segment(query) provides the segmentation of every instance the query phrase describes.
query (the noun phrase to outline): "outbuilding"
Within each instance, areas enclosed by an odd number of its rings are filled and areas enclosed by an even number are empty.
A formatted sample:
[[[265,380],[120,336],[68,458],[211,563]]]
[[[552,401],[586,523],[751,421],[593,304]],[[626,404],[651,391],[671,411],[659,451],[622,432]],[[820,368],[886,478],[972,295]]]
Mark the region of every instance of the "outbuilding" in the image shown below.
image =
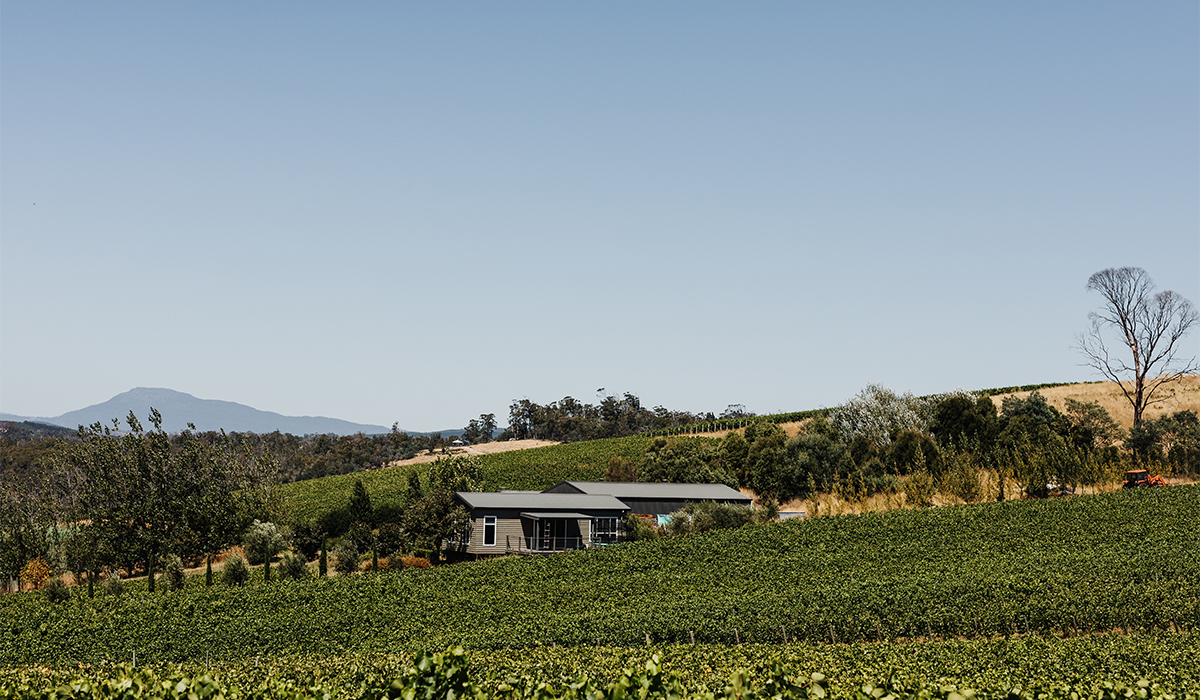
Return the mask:
[[[689,503],[709,501],[725,504],[752,506],[753,499],[724,484],[689,484],[658,482],[610,482],[564,481],[548,489],[544,493],[599,495],[610,496],[622,502],[635,514],[661,516],[676,512]]]

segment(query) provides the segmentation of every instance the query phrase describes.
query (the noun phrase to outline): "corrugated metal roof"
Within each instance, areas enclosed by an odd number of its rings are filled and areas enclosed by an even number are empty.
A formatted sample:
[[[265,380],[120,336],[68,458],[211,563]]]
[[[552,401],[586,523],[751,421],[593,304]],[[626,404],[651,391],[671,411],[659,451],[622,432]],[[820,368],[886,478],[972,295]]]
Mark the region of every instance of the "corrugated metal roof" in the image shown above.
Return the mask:
[[[594,495],[608,495],[619,499],[626,498],[642,498],[662,500],[719,500],[752,502],[752,498],[741,493],[723,484],[687,484],[656,482],[600,482],[566,481],[553,488],[564,485],[569,485],[583,494]]]
[[[549,511],[630,510],[625,504],[610,495],[598,495],[567,493],[506,493],[484,492],[457,492],[458,498],[472,508],[510,509],[528,511]]]

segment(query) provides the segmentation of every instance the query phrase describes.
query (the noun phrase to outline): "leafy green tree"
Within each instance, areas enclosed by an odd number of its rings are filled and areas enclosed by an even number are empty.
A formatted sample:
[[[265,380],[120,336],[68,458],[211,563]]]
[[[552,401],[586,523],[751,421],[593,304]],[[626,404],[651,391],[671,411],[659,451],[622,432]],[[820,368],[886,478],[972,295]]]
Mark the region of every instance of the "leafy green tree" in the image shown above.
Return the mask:
[[[250,577],[250,568],[245,558],[236,552],[227,556],[222,566],[222,582],[227,586],[234,587],[232,586],[243,587]]]
[[[307,565],[307,561],[303,555],[290,551],[284,553],[280,563],[280,573],[282,578],[297,580],[301,580],[309,576],[309,571]]]
[[[638,480],[637,475],[637,468],[627,460],[614,454],[609,460],[605,470],[604,480],[611,482],[634,482]]]
[[[895,437],[888,452],[888,458],[894,473],[902,475],[914,473],[919,469],[925,469],[936,482],[944,474],[944,467],[936,445],[929,435],[913,430],[902,430]]]
[[[752,507],[730,504],[721,504],[711,501],[687,503],[681,510],[672,514],[666,528],[668,533],[676,536],[722,529],[737,528],[755,521],[755,511]]]
[[[1065,401],[1067,418],[1070,424],[1070,436],[1073,443],[1077,448],[1084,449],[1107,448],[1122,437],[1122,431],[1116,420],[1097,402],[1081,402],[1068,397]]]
[[[984,396],[973,399],[967,394],[954,394],[943,399],[934,406],[930,430],[941,446],[970,443],[976,445],[981,449],[989,449],[999,431],[997,411],[995,404],[989,397]]]
[[[749,444],[740,432],[731,431],[724,437],[718,450],[718,460],[723,470],[735,476],[741,484],[745,482],[746,463],[749,453]]]
[[[372,523],[373,521],[374,512],[370,498],[360,478],[356,479],[351,497],[347,509],[351,523],[355,522]]]
[[[782,501],[809,495],[815,490],[831,491],[837,483],[856,470],[851,453],[843,441],[841,433],[828,421],[818,415],[809,425],[806,431],[788,440],[784,449],[783,461],[773,490],[762,491],[756,490],[760,495],[766,495]]]
[[[358,572],[360,554],[357,546],[353,540],[348,537],[344,537],[335,548],[334,552],[335,566],[335,570],[343,576]]]
[[[399,523],[385,523],[379,529],[376,540],[377,552],[387,558],[403,552],[410,547],[411,543],[407,532]]]
[[[490,442],[497,426],[495,414],[481,414],[478,419],[472,419],[464,430],[462,438],[468,443],[475,444]]]
[[[176,555],[172,554],[166,558],[164,569],[164,575],[169,590],[174,591],[182,590],[186,584],[186,574],[182,560]]]
[[[1125,446],[1138,460],[1148,463],[1169,463],[1175,472],[1184,475],[1193,475],[1200,472],[1200,423],[1195,412],[1188,410],[1151,420],[1144,420],[1131,428]]]
[[[177,446],[162,429],[162,417],[154,408],[148,416],[153,429],[146,430],[132,412],[126,417],[127,431],[114,419],[111,427],[96,423],[78,431],[79,441],[68,445],[56,461],[56,500],[64,505],[64,523],[90,522],[87,536],[104,558],[96,563],[106,566],[141,564],[147,571],[149,590],[154,591],[154,570],[158,559],[168,552],[190,553],[211,552],[235,539],[252,512],[264,510],[271,498],[270,478],[274,465],[236,447],[230,439],[211,444],[186,430]]]
[[[285,537],[276,524],[269,522],[262,522],[256,519],[246,530],[242,541],[250,563],[255,564],[269,563],[270,559],[285,549]]]
[[[403,515],[402,524],[413,540],[414,547],[436,553],[441,551],[446,541],[452,539],[465,540],[470,528],[469,513],[456,501],[456,493],[477,490],[480,479],[481,462],[477,456],[438,459],[431,464],[428,471],[428,489],[423,490],[421,497],[407,504]]]
[[[862,434],[877,446],[884,447],[889,445],[893,435],[903,430],[928,432],[935,400],[915,397],[910,392],[900,395],[879,384],[871,384],[844,404],[834,409],[830,416],[830,422],[847,440]]]
[[[792,484],[794,480],[788,472],[790,465],[785,464],[785,445],[787,438],[785,431],[776,424],[765,421],[755,421],[745,428],[745,439],[747,447],[742,476],[740,480],[741,484],[748,486],[760,495],[766,496],[780,500],[787,500],[792,492]]]
[[[642,461],[637,471],[641,479],[648,482],[695,483],[721,483],[736,488],[738,484],[736,477],[722,469],[719,462],[717,449],[709,442],[692,439],[676,439],[656,438],[644,451]]]
[[[56,544],[56,535],[59,531],[55,526],[59,516],[53,500],[46,497],[40,488],[31,488],[28,483],[5,482],[0,484],[0,578],[16,580],[28,562],[38,558],[50,558],[51,551]]]

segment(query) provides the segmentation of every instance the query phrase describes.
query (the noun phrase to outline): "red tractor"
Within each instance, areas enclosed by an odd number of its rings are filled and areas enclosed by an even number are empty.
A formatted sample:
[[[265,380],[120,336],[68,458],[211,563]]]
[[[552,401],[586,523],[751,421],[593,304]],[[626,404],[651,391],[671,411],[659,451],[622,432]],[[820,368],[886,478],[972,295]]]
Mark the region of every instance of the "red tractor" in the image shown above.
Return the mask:
[[[1126,477],[1122,487],[1124,489],[1151,487],[1164,487],[1168,485],[1165,479],[1161,476],[1156,475],[1152,476],[1144,469],[1127,470],[1125,474]]]

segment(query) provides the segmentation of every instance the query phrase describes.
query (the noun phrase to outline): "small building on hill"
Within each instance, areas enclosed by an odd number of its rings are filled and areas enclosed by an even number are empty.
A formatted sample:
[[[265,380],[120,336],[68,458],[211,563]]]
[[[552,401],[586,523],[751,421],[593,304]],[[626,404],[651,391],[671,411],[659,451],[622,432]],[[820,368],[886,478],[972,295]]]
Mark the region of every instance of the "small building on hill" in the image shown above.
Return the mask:
[[[606,495],[614,497],[630,508],[630,512],[641,515],[665,515],[678,511],[689,503],[709,501],[725,504],[752,506],[753,499],[723,484],[688,484],[657,482],[604,482],[564,481],[544,491],[547,493],[571,493],[595,495]]]
[[[456,498],[470,513],[471,531],[467,541],[451,544],[456,551],[480,556],[572,550],[616,542],[619,536],[620,520],[630,509],[620,501],[610,496],[573,493],[509,492],[457,492]]]
[[[679,510],[689,503],[708,501],[726,504],[750,506],[752,499],[727,486],[719,484],[695,484],[564,481],[544,491],[457,492],[456,499],[470,514],[471,530],[466,542],[449,543],[448,548],[467,555],[484,556],[518,553],[534,553],[581,549],[618,542],[624,538],[623,517],[630,513],[648,517],[663,516]]]

